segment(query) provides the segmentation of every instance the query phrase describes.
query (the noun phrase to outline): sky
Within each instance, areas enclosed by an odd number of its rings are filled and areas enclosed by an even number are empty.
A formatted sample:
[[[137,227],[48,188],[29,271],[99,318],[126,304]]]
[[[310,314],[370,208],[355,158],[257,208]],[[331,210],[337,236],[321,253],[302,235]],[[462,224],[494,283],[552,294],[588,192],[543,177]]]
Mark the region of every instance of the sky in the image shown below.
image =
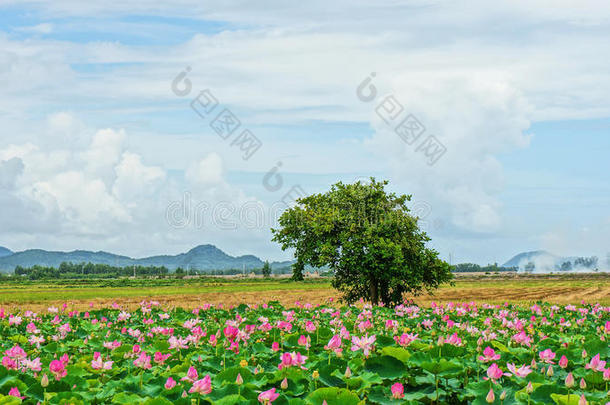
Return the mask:
[[[135,257],[184,252],[199,244],[214,244],[231,255],[252,254],[273,261],[292,257],[269,239],[278,214],[298,196],[327,191],[332,183],[362,181],[370,176],[390,180],[389,190],[412,195],[411,207],[443,258],[455,262],[502,263],[519,252],[543,249],[564,256],[605,255],[610,251],[610,64],[610,4],[606,1],[378,1],[225,1],[221,2],[128,0],[97,2],[70,0],[0,0],[0,245],[16,251],[32,248],[55,250],[103,250]]]

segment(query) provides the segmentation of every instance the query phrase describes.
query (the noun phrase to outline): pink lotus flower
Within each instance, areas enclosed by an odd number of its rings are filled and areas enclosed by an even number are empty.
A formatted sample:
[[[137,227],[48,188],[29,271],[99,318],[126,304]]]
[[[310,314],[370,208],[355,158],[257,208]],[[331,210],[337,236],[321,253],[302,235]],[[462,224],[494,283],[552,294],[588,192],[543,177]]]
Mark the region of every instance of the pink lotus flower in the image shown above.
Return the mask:
[[[8,395],[11,396],[16,397],[24,400],[25,396],[21,396],[21,394],[18,388],[17,387],[13,387],[9,390]]]
[[[311,339],[309,336],[301,335],[300,336],[298,340],[298,344],[301,346],[303,346],[307,349],[309,349],[310,345]]]
[[[483,354],[483,356],[479,356],[479,361],[484,362],[488,362],[498,360],[501,358],[501,354],[496,354],[494,350],[490,347],[488,346],[484,349]]]
[[[151,364],[151,356],[148,355],[144,352],[142,352],[139,357],[135,360],[134,359],[133,364],[137,367],[139,367],[145,369],[149,369],[152,367]]]
[[[403,333],[400,337],[396,336],[394,336],[394,341],[395,339],[396,343],[403,347],[405,347],[409,345],[418,338],[418,334],[411,334]]]
[[[155,352],[154,357],[154,361],[160,365],[163,365],[166,359],[167,360],[170,356],[171,358],[171,354],[165,354],[165,355],[160,352]]]
[[[487,377],[484,378],[485,380],[490,379],[495,382],[495,381],[499,379],[503,376],[510,376],[510,374],[509,373],[505,373],[500,369],[496,363],[493,363],[487,370]]]
[[[340,335],[335,335],[329,340],[328,345],[324,346],[325,350],[331,350],[338,354],[342,352],[342,340]]]
[[[598,353],[597,355],[593,357],[589,363],[585,365],[585,369],[590,369],[594,371],[604,372],[605,369],[606,361],[601,361],[600,358],[600,354]]]
[[[517,334],[513,336],[512,335],[512,340],[522,345],[529,347],[531,347],[531,344],[532,338],[527,335],[524,331],[522,331]]]
[[[312,333],[316,331],[316,327],[314,323],[310,321],[307,321],[305,326],[305,330],[309,333]]]
[[[212,390],[211,382],[211,378],[209,374],[202,379],[194,381],[193,386],[190,388],[189,393],[196,393],[205,395],[210,393]]]
[[[177,383],[176,382],[172,377],[168,377],[164,386],[166,390],[170,390],[175,387]]]
[[[24,359],[27,357],[27,353],[18,345],[16,345],[12,347],[12,348],[5,351],[5,354],[11,358],[19,360]]]
[[[556,353],[552,352],[550,348],[540,352],[539,355],[540,359],[545,363],[550,364],[555,364],[552,360],[556,357]]]
[[[54,360],[50,362],[49,368],[50,372],[54,375],[55,379],[59,381],[60,380],[67,375],[67,370],[66,372],[65,366],[63,362],[59,360]]]
[[[189,367],[189,368],[185,377],[181,378],[181,381],[187,381],[192,383],[196,380],[198,379],[198,373],[196,369],[193,366]]]
[[[360,338],[356,336],[352,336],[352,345],[351,350],[354,351],[362,350],[365,357],[369,358],[368,357],[370,353],[374,346],[376,339],[375,335],[370,336],[366,335],[366,336]]]
[[[304,356],[297,352],[297,353],[294,352],[290,353],[286,352],[281,355],[281,363],[277,366],[280,370],[284,368],[294,366],[302,368],[300,369],[305,369],[303,366],[308,356]]]
[[[270,404],[274,401],[279,397],[279,394],[277,393],[275,388],[271,389],[260,393],[258,397],[258,401],[264,404]]]
[[[400,399],[404,398],[404,388],[403,384],[399,383],[396,383],[391,386],[391,390],[393,398],[396,399]]]
[[[456,332],[451,335],[447,337],[444,339],[444,343],[456,346],[461,346],[462,344],[462,339],[458,336]]]
[[[272,350],[275,352],[279,351],[280,349],[279,343],[277,342],[273,342],[272,345]]]
[[[524,378],[532,372],[532,371],[529,366],[525,365],[524,365],[517,369],[515,365],[512,363],[507,363],[507,368],[515,375],[519,377]]]
[[[95,351],[94,356],[94,357],[91,363],[91,367],[95,370],[103,369],[105,370],[109,370],[112,368],[113,362],[114,361],[110,361],[104,362],[102,357],[100,353]]]
[[[41,359],[38,357],[32,360],[26,358],[23,362],[22,364],[26,369],[30,369],[32,371],[37,372],[41,371],[42,367]]]

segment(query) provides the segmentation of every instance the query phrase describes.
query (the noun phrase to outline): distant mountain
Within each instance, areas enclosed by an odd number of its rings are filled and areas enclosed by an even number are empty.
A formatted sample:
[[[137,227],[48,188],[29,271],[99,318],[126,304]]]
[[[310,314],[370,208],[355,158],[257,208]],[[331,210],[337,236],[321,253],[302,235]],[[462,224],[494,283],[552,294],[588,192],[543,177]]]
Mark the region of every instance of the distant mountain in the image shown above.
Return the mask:
[[[13,254],[14,253],[10,250],[4,247],[0,246],[0,257],[3,257],[8,256]]]
[[[546,251],[534,251],[517,254],[503,265],[506,267],[517,267],[522,271],[546,272],[567,271],[597,271],[605,265],[600,265],[598,257],[594,256],[588,257],[564,257],[553,254]]]
[[[540,251],[535,251],[519,253],[503,264],[503,267],[522,267],[526,264],[530,262],[543,261],[551,263],[555,263],[561,261],[561,257],[555,255],[543,250],[538,250]]]
[[[36,265],[57,267],[63,262],[104,264],[121,267],[137,265],[150,266],[164,266],[173,271],[179,267],[186,269],[211,270],[242,269],[245,265],[246,271],[262,267],[264,262],[259,258],[253,255],[247,255],[235,257],[227,254],[213,245],[208,244],[195,247],[188,252],[175,255],[162,255],[137,259],[101,251],[96,252],[79,250],[70,252],[58,252],[35,249],[23,251],[2,256],[0,252],[0,271],[12,272],[16,266],[29,267]],[[271,262],[272,268],[280,268],[290,266],[293,261]]]

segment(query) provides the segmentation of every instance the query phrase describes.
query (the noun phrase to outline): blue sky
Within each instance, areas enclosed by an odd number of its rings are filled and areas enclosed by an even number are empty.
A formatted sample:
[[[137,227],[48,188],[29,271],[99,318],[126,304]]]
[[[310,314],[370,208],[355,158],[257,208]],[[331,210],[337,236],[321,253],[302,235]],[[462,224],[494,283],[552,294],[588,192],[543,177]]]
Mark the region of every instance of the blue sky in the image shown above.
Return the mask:
[[[0,78],[3,83],[0,110],[0,245],[16,250],[29,248],[106,250],[134,256],[182,252],[197,244],[212,243],[232,254],[252,253],[275,260],[291,256],[270,242],[271,209],[294,185],[309,193],[323,191],[336,181],[353,181],[369,176],[389,179],[392,190],[413,195],[413,206],[443,257],[480,263],[503,262],[521,251],[543,249],[566,255],[606,255],[610,230],[610,162],[610,73],[605,56],[610,43],[610,6],[595,1],[587,8],[560,1],[550,9],[544,1],[453,4],[443,1],[297,3],[285,2],[203,4],[188,0],[170,4],[141,0],[90,4],[68,0],[35,0],[0,4]],[[207,88],[224,108],[229,108],[263,145],[246,161],[232,142],[237,134],[225,141],[210,128],[211,117],[203,120],[190,107],[191,100]],[[402,105],[402,116],[413,114],[446,148],[447,152],[431,166],[416,145],[407,145],[375,111],[389,95]],[[370,103],[356,97],[356,88],[373,71],[377,97]],[[173,79],[188,66],[192,90],[185,96],[177,96],[171,89]],[[280,161],[281,189],[269,192],[262,179]],[[248,217],[262,213],[264,217],[253,226]],[[180,222],[169,218],[180,206]]]

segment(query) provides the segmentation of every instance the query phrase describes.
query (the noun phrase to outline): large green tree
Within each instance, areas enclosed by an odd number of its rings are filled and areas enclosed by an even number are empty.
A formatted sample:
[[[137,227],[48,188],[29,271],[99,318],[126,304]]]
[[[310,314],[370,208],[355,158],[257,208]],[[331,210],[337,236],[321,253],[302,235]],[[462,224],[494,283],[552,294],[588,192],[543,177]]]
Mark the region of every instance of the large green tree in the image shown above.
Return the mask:
[[[374,304],[381,302],[389,305],[402,302],[406,293],[418,294],[424,291],[431,291],[452,278],[449,264],[439,258],[436,251],[425,245],[430,239],[418,226],[416,217],[410,214],[407,204],[412,196],[391,194],[385,190],[388,181],[377,181],[372,177],[370,183],[359,182],[352,184],[337,183],[326,193],[312,195],[299,199],[296,206],[286,210],[279,218],[279,229],[272,229],[273,240],[281,244],[282,249],[294,249],[297,262],[318,267],[328,266],[334,273],[333,286],[343,293],[345,299],[351,303],[363,297]]]

